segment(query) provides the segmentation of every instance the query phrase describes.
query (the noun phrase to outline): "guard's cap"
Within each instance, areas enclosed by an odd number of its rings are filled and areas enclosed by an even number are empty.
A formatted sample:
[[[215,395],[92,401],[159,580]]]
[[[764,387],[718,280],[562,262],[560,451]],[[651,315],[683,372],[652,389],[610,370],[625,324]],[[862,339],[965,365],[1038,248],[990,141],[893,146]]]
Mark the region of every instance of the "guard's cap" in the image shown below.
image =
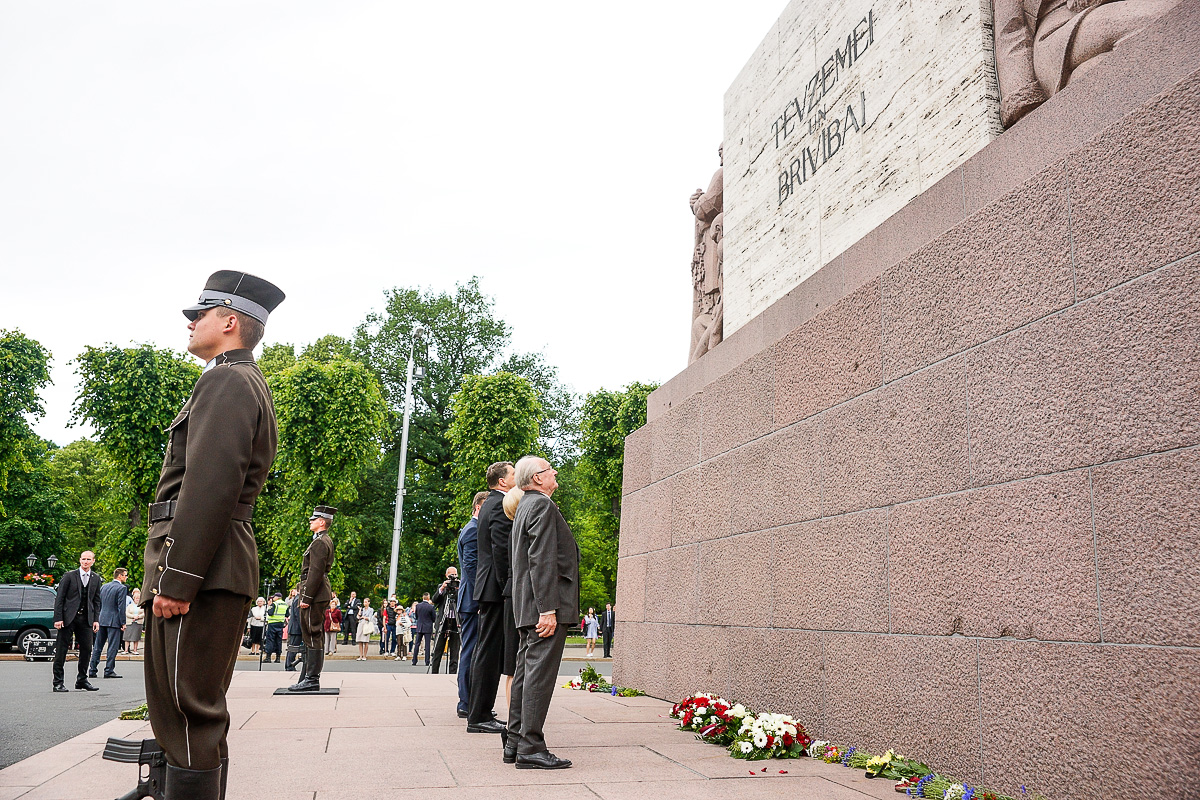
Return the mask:
[[[317,505],[310,517],[310,521],[320,518],[325,519],[332,522],[337,512],[336,508],[328,506]]]
[[[194,321],[200,312],[208,308],[221,306],[243,313],[265,324],[269,315],[285,298],[285,294],[277,287],[264,279],[239,271],[222,270],[214,273],[210,276],[200,296],[197,304],[183,309],[183,315]]]

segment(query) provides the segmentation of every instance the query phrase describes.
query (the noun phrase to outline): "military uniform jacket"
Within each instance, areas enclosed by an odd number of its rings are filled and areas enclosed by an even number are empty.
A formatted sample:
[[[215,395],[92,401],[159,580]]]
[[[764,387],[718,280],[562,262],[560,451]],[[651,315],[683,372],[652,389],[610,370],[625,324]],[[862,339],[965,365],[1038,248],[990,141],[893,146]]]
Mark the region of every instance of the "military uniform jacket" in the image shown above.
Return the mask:
[[[513,524],[513,537],[511,563],[513,609],[517,628],[537,625],[539,614],[555,610],[557,623],[575,623],[579,618],[579,548],[569,527],[557,506],[549,496],[535,490],[528,490],[521,499]]]
[[[177,501],[173,517],[151,524],[145,551],[142,602],[147,606],[158,594],[189,602],[202,590],[225,590],[253,598],[258,586],[258,556],[250,518],[253,505],[261,491],[277,449],[277,425],[270,392],[250,350],[238,349],[217,355],[214,366],[201,375],[183,408],[168,429],[169,439],[155,496],[156,502]]]
[[[334,546],[331,538],[325,531],[315,537],[304,553],[302,565],[300,596],[302,602],[309,605],[320,602],[329,602],[332,598],[331,587],[327,576],[333,564]]]

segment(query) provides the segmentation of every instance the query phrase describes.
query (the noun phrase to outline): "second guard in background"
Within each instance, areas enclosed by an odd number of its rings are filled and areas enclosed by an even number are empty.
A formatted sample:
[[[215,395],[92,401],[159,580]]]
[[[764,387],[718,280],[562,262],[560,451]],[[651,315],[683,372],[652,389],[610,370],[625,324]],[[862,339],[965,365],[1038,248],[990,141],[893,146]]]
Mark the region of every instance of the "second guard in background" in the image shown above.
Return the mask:
[[[302,675],[299,682],[289,687],[288,692],[316,692],[320,690],[319,681],[324,659],[324,626],[325,613],[330,605],[332,593],[328,575],[333,563],[335,551],[332,539],[328,532],[338,509],[328,506],[316,506],[309,520],[313,538],[303,557],[299,600],[298,604],[302,635],[305,649]]]

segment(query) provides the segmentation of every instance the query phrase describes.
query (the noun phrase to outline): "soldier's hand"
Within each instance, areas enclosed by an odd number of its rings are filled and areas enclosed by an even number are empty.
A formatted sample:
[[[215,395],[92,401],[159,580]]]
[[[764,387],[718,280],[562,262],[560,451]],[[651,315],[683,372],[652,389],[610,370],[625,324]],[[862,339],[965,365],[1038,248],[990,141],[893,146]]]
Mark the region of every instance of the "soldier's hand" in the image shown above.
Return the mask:
[[[177,616],[187,614],[190,609],[190,602],[168,597],[161,595],[155,597],[152,608],[154,616],[169,619],[173,616]]]
[[[300,608],[304,609],[309,607],[309,604],[302,602],[299,604]]]
[[[540,638],[546,638],[552,636],[555,632],[557,625],[556,616],[556,612],[549,612],[544,614],[540,614],[535,630]]]

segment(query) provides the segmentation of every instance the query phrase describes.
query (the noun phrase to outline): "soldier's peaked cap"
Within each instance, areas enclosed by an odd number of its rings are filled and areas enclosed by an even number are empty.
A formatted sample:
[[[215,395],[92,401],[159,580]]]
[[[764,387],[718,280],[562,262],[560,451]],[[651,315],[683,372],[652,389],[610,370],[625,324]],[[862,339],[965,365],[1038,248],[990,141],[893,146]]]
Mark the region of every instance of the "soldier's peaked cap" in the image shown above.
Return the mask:
[[[317,505],[310,517],[310,521],[318,518],[322,518],[332,522],[337,512],[336,508],[328,506]]]
[[[200,312],[213,307],[225,307],[245,314],[265,324],[269,315],[285,298],[285,294],[273,284],[259,277],[238,271],[224,270],[211,274],[196,304],[183,309],[183,315],[194,321]]]

